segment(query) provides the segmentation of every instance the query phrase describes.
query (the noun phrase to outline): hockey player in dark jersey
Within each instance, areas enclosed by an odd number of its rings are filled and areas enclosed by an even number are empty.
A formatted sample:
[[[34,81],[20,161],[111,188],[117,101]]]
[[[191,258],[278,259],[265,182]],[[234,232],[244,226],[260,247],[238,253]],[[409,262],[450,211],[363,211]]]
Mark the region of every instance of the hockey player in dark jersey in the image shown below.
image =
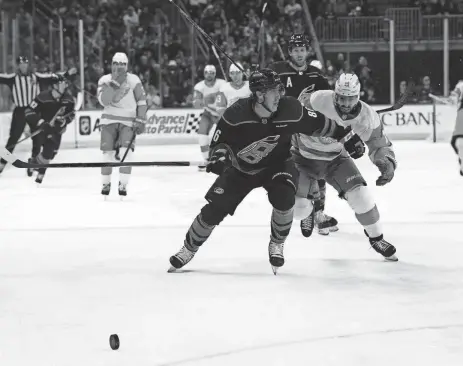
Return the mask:
[[[75,102],[73,97],[67,90],[69,80],[62,78],[49,90],[41,92],[26,109],[25,116],[28,124],[36,127],[31,131],[34,132],[39,129],[42,131],[37,136],[41,148],[39,153],[30,160],[32,163],[41,164],[46,164],[53,160],[59,149],[61,142],[62,135],[65,131],[68,124],[72,122],[75,116]],[[39,168],[35,182],[41,185],[47,168]]]
[[[271,237],[268,249],[270,263],[274,273],[284,264],[283,247],[292,225],[298,174],[290,154],[291,138],[294,133],[304,131],[306,135],[329,136],[343,143],[349,152],[353,152],[359,147],[355,137],[350,139],[351,133],[324,116],[302,106],[296,98],[283,96],[284,88],[278,75],[270,69],[261,69],[251,75],[249,85],[253,96],[239,100],[226,109],[219,121],[210,146],[212,154],[206,170],[219,175],[205,196],[207,203],[193,222],[186,235],[183,247],[170,258],[171,272],[182,267],[192,259],[200,247],[227,215],[233,215],[237,207],[254,188],[263,187],[268,193],[268,198],[273,208],[271,220]]]
[[[290,60],[286,61],[278,61],[268,66],[278,73],[286,90],[286,95],[292,96],[298,99],[302,102],[313,92],[319,90],[327,90],[331,89],[327,79],[321,73],[320,69],[309,64],[307,60],[310,49],[310,42],[303,34],[295,34],[290,37],[288,44],[288,49]],[[314,216],[301,220],[300,226],[302,234],[306,237],[310,237],[314,228],[314,222],[320,235],[327,235],[331,232],[338,231],[337,220],[324,213],[326,189],[326,180],[318,180],[319,194],[315,197],[307,197],[314,200]]]

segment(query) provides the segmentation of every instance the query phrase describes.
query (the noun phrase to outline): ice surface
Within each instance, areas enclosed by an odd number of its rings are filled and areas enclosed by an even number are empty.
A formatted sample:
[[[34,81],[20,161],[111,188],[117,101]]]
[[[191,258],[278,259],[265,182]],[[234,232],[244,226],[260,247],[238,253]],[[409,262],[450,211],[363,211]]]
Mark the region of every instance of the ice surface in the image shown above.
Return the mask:
[[[385,237],[398,248],[399,263],[388,263],[372,250],[348,205],[329,187],[326,212],[339,220],[340,231],[325,238],[316,234],[308,240],[302,237],[296,221],[285,249],[286,263],[277,276],[273,276],[268,260],[267,248],[269,233],[270,208],[263,190],[254,191],[238,209],[234,217],[227,217],[183,273],[167,274],[168,258],[180,248],[186,231],[204,202],[203,196],[215,177],[189,168],[135,168],[126,201],[120,202],[115,189],[106,203],[100,195],[99,169],[50,169],[40,189],[22,170],[8,167],[0,177],[0,365],[10,366],[127,365],[133,366],[190,365],[211,366],[262,365],[267,366],[296,365],[337,366],[426,365],[463,366],[463,178],[459,176],[456,158],[449,145],[399,141],[395,145],[399,167],[395,181],[384,187],[373,186],[378,172],[366,157],[358,162],[375,197],[382,216]],[[198,147],[188,146],[138,147],[138,160],[200,159]],[[97,149],[62,150],[55,161],[95,161],[101,158]],[[109,346],[109,335],[113,332],[121,337],[121,349],[113,352]]]

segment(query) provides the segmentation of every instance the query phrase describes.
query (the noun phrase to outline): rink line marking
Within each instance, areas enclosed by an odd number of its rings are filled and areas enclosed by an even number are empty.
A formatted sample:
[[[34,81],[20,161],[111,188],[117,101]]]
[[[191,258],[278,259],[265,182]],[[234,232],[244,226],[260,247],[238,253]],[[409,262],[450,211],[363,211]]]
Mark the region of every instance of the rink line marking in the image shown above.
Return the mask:
[[[253,347],[246,347],[224,352],[220,352],[203,356],[196,357],[165,363],[155,364],[155,366],[174,366],[183,365],[194,362],[237,355],[238,354],[265,350],[271,348],[282,348],[290,346],[334,340],[343,339],[351,339],[361,337],[376,335],[380,335],[418,331],[435,330],[442,330],[458,328],[463,328],[463,324],[446,324],[448,325],[424,326],[402,328],[398,328],[364,332],[356,333],[350,333],[328,336],[303,339],[302,340],[286,341],[275,343],[270,343],[266,345],[262,345]]]
[[[0,232],[44,232],[49,231],[56,232],[67,231],[112,230],[156,230],[187,229],[190,224],[186,223],[183,225],[154,225],[134,226],[118,227],[110,226],[112,227],[98,226],[65,227],[57,228],[0,228]],[[461,224],[461,221],[430,221],[408,222],[402,221],[400,222],[383,222],[383,225],[395,225],[399,226],[416,225],[424,225]],[[244,224],[228,225],[220,225],[221,228],[230,228],[234,229],[241,228],[268,228],[270,224],[256,224],[250,225]],[[340,223],[341,227],[355,226],[359,226],[359,223]]]

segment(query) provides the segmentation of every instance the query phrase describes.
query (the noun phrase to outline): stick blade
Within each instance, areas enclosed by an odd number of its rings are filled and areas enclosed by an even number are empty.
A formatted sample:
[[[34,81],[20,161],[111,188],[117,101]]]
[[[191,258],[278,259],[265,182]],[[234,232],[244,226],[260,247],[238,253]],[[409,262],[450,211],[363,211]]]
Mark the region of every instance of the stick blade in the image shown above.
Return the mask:
[[[7,150],[7,149],[2,147],[1,149],[0,147],[0,157],[6,161],[12,164],[14,164],[16,161],[17,160],[14,155]]]

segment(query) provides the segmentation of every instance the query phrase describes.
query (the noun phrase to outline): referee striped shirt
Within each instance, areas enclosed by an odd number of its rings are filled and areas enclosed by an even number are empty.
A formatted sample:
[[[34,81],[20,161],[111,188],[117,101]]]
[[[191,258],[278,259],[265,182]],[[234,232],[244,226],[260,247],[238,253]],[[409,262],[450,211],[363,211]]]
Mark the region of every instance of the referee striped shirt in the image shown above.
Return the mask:
[[[32,73],[26,74],[14,73],[12,74],[0,74],[0,84],[7,85],[11,90],[11,97],[16,107],[27,107],[40,92],[40,83],[44,82],[53,83],[56,79],[56,75],[49,73]]]

